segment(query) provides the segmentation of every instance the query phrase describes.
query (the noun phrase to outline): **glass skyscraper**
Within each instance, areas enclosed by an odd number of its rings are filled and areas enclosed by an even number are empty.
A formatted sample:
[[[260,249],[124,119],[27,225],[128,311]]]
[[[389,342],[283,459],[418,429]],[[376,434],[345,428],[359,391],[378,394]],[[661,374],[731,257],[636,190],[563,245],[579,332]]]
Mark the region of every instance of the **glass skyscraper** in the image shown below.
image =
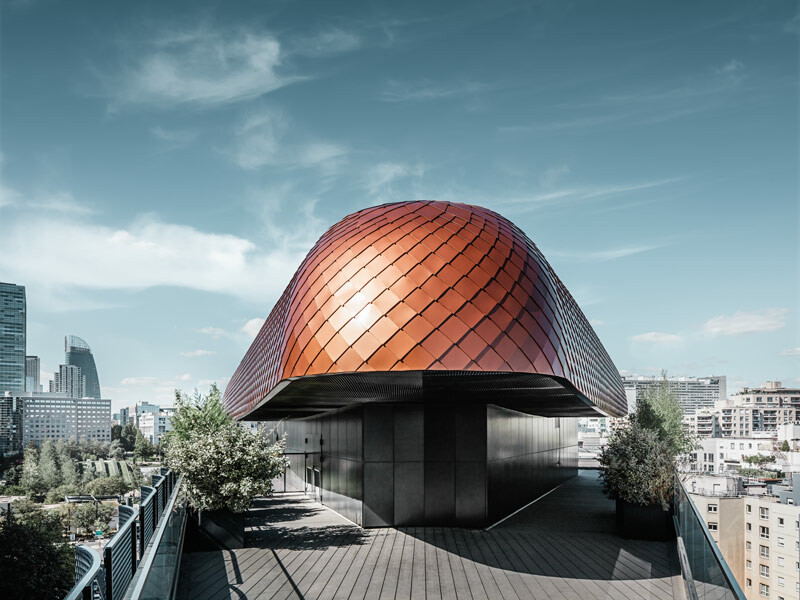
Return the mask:
[[[91,398],[101,398],[99,380],[95,363],[90,347],[83,339],[73,335],[69,335],[65,337],[65,364],[80,367],[82,375],[85,377],[85,396]]]
[[[9,283],[0,283],[0,394],[4,391],[22,392],[25,388],[26,345],[26,304],[25,287]]]

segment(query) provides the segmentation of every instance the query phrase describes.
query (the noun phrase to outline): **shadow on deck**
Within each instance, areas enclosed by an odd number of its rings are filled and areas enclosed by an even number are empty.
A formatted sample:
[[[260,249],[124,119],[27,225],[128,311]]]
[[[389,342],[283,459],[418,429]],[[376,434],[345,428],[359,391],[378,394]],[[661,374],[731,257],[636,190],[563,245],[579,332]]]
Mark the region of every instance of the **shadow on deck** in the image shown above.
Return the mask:
[[[182,562],[179,598],[192,599],[243,598],[455,598],[492,599],[555,598],[561,600],[584,599],[663,599],[684,598],[683,586],[673,543],[624,540],[615,533],[614,504],[603,496],[595,471],[581,471],[579,475],[521,512],[488,531],[451,528],[402,528],[362,529],[298,493],[276,494],[275,498],[258,500],[247,516],[247,547],[242,550],[186,554]]]

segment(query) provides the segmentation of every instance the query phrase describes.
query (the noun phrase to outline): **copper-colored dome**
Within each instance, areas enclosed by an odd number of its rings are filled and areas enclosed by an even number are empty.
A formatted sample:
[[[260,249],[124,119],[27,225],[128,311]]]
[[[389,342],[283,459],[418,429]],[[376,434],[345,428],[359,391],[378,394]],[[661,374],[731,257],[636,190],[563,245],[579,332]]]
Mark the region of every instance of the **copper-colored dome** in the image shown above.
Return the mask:
[[[223,399],[227,410],[239,419],[280,395],[295,378],[350,373],[427,373],[445,371],[460,374],[535,374],[549,376],[562,393],[551,394],[555,398],[571,395],[609,415],[623,415],[627,408],[619,374],[579,307],[532,241],[512,223],[496,213],[480,207],[436,201],[413,201],[376,206],[353,213],[330,228],[310,251],[271,312],[228,385]]]

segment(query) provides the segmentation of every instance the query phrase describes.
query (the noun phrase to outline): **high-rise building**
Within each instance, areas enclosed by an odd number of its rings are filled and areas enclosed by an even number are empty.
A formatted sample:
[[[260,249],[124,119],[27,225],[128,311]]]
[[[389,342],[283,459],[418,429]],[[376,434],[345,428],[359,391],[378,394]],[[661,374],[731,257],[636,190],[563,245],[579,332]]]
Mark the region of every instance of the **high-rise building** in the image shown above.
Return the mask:
[[[32,442],[39,444],[46,440],[73,439],[80,440],[84,439],[105,442],[111,442],[111,400],[101,399],[69,397],[60,393],[27,393],[18,394],[17,401],[22,405],[22,441],[23,447]]]
[[[0,456],[19,453],[22,449],[22,408],[19,399],[10,392],[0,392]]]
[[[72,365],[60,365],[58,372],[54,373],[54,377],[50,384],[50,393],[58,393],[71,398],[80,398],[87,397],[86,390],[86,379],[82,372],[82,368]]]
[[[26,324],[26,304],[25,287],[9,283],[0,283],[0,391],[22,392],[25,387]]]
[[[37,393],[41,391],[40,384],[40,358],[37,356],[25,356],[25,391]]]
[[[82,373],[86,380],[84,396],[92,398],[101,398],[101,394],[98,375],[93,355],[89,346],[83,339],[74,335],[69,335],[65,337],[65,364],[80,367]]]
[[[712,376],[710,377],[667,377],[666,382],[668,388],[676,393],[685,414],[693,414],[698,408],[714,408],[716,402],[726,399],[726,376]],[[660,377],[622,376],[622,382],[626,390],[633,390],[637,401],[645,397],[649,390],[660,386],[664,380]]]

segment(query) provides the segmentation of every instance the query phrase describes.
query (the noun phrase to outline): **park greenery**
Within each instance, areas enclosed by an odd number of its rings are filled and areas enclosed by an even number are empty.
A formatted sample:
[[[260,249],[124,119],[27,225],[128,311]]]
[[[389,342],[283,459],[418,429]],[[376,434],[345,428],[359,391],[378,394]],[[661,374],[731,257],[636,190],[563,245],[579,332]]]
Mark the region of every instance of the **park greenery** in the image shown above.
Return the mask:
[[[14,464],[5,470],[4,476],[5,484],[0,490],[3,495],[25,495],[32,499],[49,503],[61,502],[67,495],[90,494],[98,496],[121,495],[140,486],[142,479],[139,469],[121,462],[105,464],[105,459],[112,454],[111,445],[105,444],[101,446],[90,442],[75,442],[70,440],[48,441],[42,443],[40,448],[30,444],[25,450],[21,463]]]
[[[175,412],[171,422],[173,430],[167,434],[163,443],[167,465],[183,476],[183,485],[192,506],[197,510],[210,510],[226,509],[238,513],[246,511],[254,497],[270,495],[272,491],[272,480],[283,472],[287,464],[283,456],[284,441],[270,442],[268,437],[247,429],[232,420],[223,409],[218,388],[214,383],[207,396],[196,392],[190,396],[176,391]]]
[[[0,518],[0,598],[31,598],[60,600],[66,596],[74,582],[74,550],[64,539],[64,523],[61,513],[41,510],[28,500],[14,502],[12,514]]]
[[[676,458],[697,448],[697,440],[683,427],[681,408],[676,395],[667,385],[666,373],[662,373],[662,381],[660,385],[649,390],[642,399],[638,400],[636,408],[630,415],[630,427],[618,429],[610,439],[600,458],[600,463],[604,468],[600,474],[606,494],[612,499],[644,506],[660,505],[664,510],[668,510],[672,499]]]

